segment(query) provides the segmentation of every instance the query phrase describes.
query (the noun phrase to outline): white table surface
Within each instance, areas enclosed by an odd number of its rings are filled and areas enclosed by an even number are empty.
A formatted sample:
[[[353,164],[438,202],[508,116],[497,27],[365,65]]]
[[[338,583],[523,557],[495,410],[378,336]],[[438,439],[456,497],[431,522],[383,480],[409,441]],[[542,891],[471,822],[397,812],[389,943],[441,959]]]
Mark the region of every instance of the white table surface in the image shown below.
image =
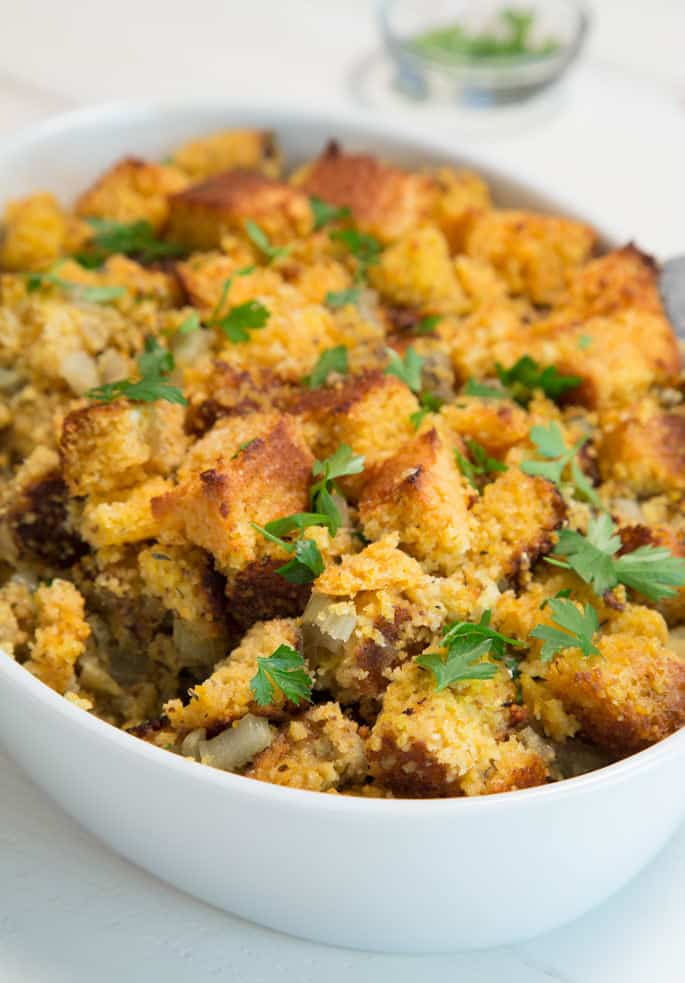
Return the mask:
[[[570,926],[523,945],[474,953],[426,957],[395,957],[330,949],[277,935],[214,910],[167,887],[109,852],[64,815],[0,752],[0,982],[59,983],[70,981],[228,980],[251,983],[281,979],[296,982],[458,980],[462,983],[543,983],[554,979],[563,983],[680,983],[685,977],[685,936],[681,926],[685,903],[685,828],[640,876],[604,906]],[[351,102],[345,83],[351,65],[374,46],[373,4],[365,0],[127,0],[105,3],[97,0],[0,0],[0,140],[27,124],[66,109],[111,98],[175,99],[222,93],[228,102],[270,97],[331,109]],[[660,256],[685,251],[685,59],[685,2],[681,0],[595,0],[596,25],[586,59],[560,95],[559,111],[546,121],[494,136],[454,133],[455,147],[493,159],[531,179],[568,188],[584,209]],[[413,126],[454,126],[449,116],[420,118],[394,109],[394,117]]]

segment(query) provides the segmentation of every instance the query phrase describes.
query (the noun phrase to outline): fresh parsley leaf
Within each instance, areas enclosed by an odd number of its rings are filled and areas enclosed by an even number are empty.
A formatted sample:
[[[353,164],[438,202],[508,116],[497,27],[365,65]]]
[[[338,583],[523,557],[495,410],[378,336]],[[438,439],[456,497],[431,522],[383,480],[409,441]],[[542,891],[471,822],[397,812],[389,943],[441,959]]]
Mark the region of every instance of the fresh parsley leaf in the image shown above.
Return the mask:
[[[466,458],[459,450],[455,450],[455,457],[462,472],[469,482],[477,490],[481,489],[476,478],[494,472],[502,472],[507,470],[507,466],[499,460],[489,457],[485,449],[474,440],[467,438],[465,442],[471,459]]]
[[[249,218],[245,223],[245,227],[248,237],[256,247],[260,250],[270,263],[279,258],[285,257],[290,251],[290,247],[286,246],[282,247],[276,247],[272,245],[268,236],[260,226]]]
[[[183,337],[188,335],[202,328],[199,316],[197,312],[193,311],[181,324],[177,329],[176,334]]]
[[[566,445],[562,431],[556,422],[552,421],[548,428],[539,425],[532,428],[529,436],[539,453],[546,461],[528,460],[521,463],[521,470],[528,475],[543,477],[560,487],[563,475],[569,465],[571,466],[571,480],[582,497],[598,508],[602,508],[602,502],[578,463],[576,455],[589,438],[583,437],[570,448]]]
[[[128,223],[124,223],[97,218],[90,218],[86,220],[94,232],[92,240],[87,245],[85,250],[76,256],[77,260],[87,266],[100,265],[109,256],[119,254],[134,256],[144,262],[150,262],[158,259],[183,255],[187,250],[178,244],[158,239],[152,225],[144,220]]]
[[[424,392],[419,395],[419,401],[422,409],[410,414],[409,418],[415,430],[418,430],[423,420],[428,414],[438,412],[444,403],[441,397],[434,393]]]
[[[592,336],[586,334],[582,334],[578,339],[577,346],[580,350],[587,350],[591,345],[593,340]]]
[[[327,292],[324,302],[331,309],[339,309],[350,304],[357,304],[359,300],[361,292],[359,287],[353,287],[336,292],[332,291]]]
[[[326,225],[332,222],[348,218],[352,215],[348,206],[341,207],[330,204],[315,196],[309,198],[314,224],[314,231],[318,231]]]
[[[361,473],[364,467],[364,456],[355,455],[349,445],[341,444],[332,456],[322,461],[315,461],[312,470],[314,476],[320,479],[310,487],[310,498],[314,512],[327,516],[330,533],[335,536],[342,523],[342,517],[333,495],[341,495],[335,481],[344,476]]]
[[[266,706],[273,702],[276,688],[280,689],[284,696],[298,706],[302,700],[311,702],[311,697],[313,681],[304,668],[303,656],[289,646],[282,644],[267,658],[257,657],[257,672],[250,682],[250,688],[259,706]]]
[[[346,347],[342,345],[325,350],[320,356],[310,374],[304,381],[310,389],[318,389],[325,385],[331,372],[344,376],[348,371],[348,356]]]
[[[421,374],[425,359],[421,356],[410,346],[406,351],[403,359],[394,349],[386,348],[389,361],[384,374],[394,375],[407,385],[413,393],[418,394],[421,388]]]
[[[295,513],[280,519],[272,520],[265,525],[264,529],[276,537],[280,537],[288,534],[296,530],[303,532],[307,527],[321,525],[328,526],[330,521],[327,515],[319,513]]]
[[[267,526],[273,526],[272,522],[263,527],[253,522],[252,526],[266,539],[278,545],[286,552],[294,555],[290,561],[277,569],[277,573],[290,583],[297,584],[307,584],[324,572],[324,562],[316,543],[312,540],[300,537],[294,542],[288,542],[270,530]],[[278,524],[284,520],[273,520]]]
[[[563,556],[566,562],[556,564],[572,569],[600,595],[614,588],[619,582],[635,590],[654,601],[674,596],[677,588],[685,584],[685,559],[675,557],[665,547],[643,546],[632,552],[615,557],[622,544],[610,515],[603,513],[596,519],[589,520],[587,536],[572,530],[561,530],[554,551],[555,556]]]
[[[447,650],[445,657],[442,653],[427,653],[416,658],[416,662],[434,674],[437,692],[457,682],[470,679],[491,679],[497,672],[497,666],[489,662],[478,661],[489,652],[497,659],[504,659],[506,646],[525,647],[525,643],[507,637],[489,627],[491,614],[488,610],[482,615],[479,623],[455,622],[447,626],[443,632],[443,645]]]
[[[429,335],[434,333],[437,326],[441,320],[440,315],[429,315],[424,317],[419,321],[417,323],[414,329],[417,334]]]
[[[237,276],[246,276],[253,272],[256,268],[253,263],[236,271],[224,281],[219,299],[216,304],[210,316],[208,323],[210,326],[216,324],[220,319],[231,287],[234,281]]]
[[[160,345],[154,337],[150,336],[146,338],[144,352],[138,357],[138,366],[141,377],[138,381],[121,380],[94,388],[87,393],[87,397],[95,401],[109,403],[121,396],[133,401],[150,402],[161,400],[180,405],[188,405],[180,389],[168,383],[166,377],[174,370],[174,359],[172,353]]]
[[[28,292],[32,293],[47,285],[55,286],[70,294],[75,301],[101,304],[108,303],[126,294],[126,288],[122,286],[91,286],[63,279],[57,275],[57,271],[63,264],[63,260],[53,266],[49,271],[42,273],[32,273],[27,275],[26,283]]]
[[[269,320],[270,314],[269,310],[259,300],[249,300],[233,308],[229,312],[214,323],[218,326],[230,341],[234,343],[250,341],[250,331],[263,328]]]
[[[507,369],[497,362],[496,369],[498,376],[504,387],[510,391],[512,398],[523,405],[527,405],[535,390],[542,390],[546,396],[553,400],[557,399],[565,392],[570,389],[575,388],[581,383],[580,377],[563,375],[552,365],[543,368],[531,356],[525,355],[517,360],[515,364]]]
[[[478,381],[470,377],[466,383],[463,390],[464,394],[466,395],[484,398],[503,399],[509,398],[509,393],[499,387],[492,386]]]
[[[369,267],[378,264],[382,248],[380,243],[375,237],[354,229],[343,229],[330,232],[330,240],[342,243],[356,260],[357,266],[355,279],[359,282],[365,278]]]
[[[600,626],[596,609],[587,603],[580,611],[573,601],[563,598],[553,598],[548,601],[554,620],[554,626],[537,625],[531,633],[531,637],[543,640],[540,656],[543,662],[548,662],[560,652],[570,647],[579,648],[585,657],[600,654],[593,642],[593,636]]]

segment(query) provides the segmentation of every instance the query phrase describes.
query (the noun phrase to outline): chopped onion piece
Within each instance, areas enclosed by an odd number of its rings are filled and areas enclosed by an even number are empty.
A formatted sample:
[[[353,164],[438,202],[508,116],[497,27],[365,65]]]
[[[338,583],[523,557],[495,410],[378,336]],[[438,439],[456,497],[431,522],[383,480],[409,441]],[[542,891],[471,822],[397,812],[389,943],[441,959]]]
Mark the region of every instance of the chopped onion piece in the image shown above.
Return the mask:
[[[357,617],[354,605],[351,601],[344,601],[313,592],[311,596],[303,615],[303,625],[317,629],[322,636],[322,645],[326,638],[337,647],[349,640],[357,624]]]
[[[199,741],[198,748],[201,763],[226,771],[235,771],[241,768],[271,744],[275,733],[266,719],[249,714],[239,721],[234,727],[230,727],[217,736],[208,741]]]
[[[206,728],[197,728],[186,735],[181,745],[181,754],[185,757],[191,757],[198,761],[200,760],[200,754],[199,745],[206,741]]]

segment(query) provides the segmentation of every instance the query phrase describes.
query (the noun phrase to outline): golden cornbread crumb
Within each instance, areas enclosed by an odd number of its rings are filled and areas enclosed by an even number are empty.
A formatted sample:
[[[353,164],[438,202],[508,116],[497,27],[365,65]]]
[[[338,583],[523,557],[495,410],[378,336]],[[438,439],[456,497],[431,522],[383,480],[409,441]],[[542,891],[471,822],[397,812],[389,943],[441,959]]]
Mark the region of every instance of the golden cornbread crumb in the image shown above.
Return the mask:
[[[28,670],[56,691],[63,694],[74,685],[74,665],[84,650],[85,642],[92,631],[84,618],[84,598],[69,581],[55,579],[50,586],[42,586],[37,589],[35,596],[37,625],[34,638],[29,647],[30,655],[25,665]]]
[[[188,183],[186,176],[176,167],[148,162],[134,157],[128,157],[121,160],[100,177],[93,186],[81,195],[76,204],[76,211],[79,216],[103,219],[125,223],[137,221],[148,221],[156,230],[166,222],[169,209],[168,200],[170,195],[180,192]]]
[[[172,158],[174,165],[181,169],[192,181],[200,181],[220,173],[236,169],[257,170],[271,177],[278,177],[281,164],[281,157],[274,133],[264,130],[233,129],[220,131],[201,138],[189,141],[173,151]]]

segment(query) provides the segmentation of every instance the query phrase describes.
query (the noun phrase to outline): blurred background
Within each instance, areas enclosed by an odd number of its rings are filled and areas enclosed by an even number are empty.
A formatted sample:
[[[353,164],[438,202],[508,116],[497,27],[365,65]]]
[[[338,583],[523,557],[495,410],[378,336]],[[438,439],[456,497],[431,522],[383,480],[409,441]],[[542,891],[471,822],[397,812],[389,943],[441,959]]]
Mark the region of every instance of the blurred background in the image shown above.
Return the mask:
[[[377,4],[372,0],[125,0],[64,0],[54,4],[42,0],[0,1],[0,140],[27,123],[61,111],[105,100],[136,99],[173,101],[209,93],[230,103],[254,100],[329,108],[356,104],[412,127],[438,129],[452,133],[455,146],[498,162],[533,181],[564,190],[584,212],[663,257],[683,249],[685,206],[682,181],[685,170],[685,1],[677,0],[588,0],[585,6],[593,23],[581,52],[560,83],[522,106],[467,111],[453,102],[416,101],[402,96],[393,85],[395,71],[382,45]],[[461,10],[465,1],[421,0],[413,5],[429,15],[439,9]],[[543,16],[545,4],[512,0],[493,7],[540,8]],[[472,1],[466,8],[484,9],[489,0]]]

